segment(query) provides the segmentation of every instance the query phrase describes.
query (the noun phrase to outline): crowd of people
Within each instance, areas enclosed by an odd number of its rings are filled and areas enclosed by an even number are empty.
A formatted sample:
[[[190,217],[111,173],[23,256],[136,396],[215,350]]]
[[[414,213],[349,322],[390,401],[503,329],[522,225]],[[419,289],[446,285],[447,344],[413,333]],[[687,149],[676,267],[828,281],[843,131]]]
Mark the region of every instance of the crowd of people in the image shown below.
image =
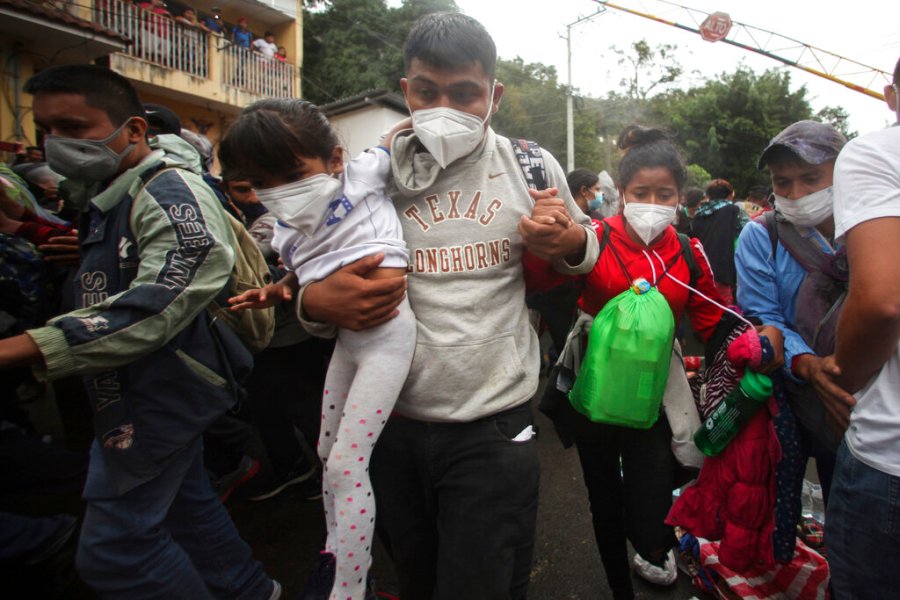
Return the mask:
[[[900,508],[900,407],[894,399],[900,383],[900,283],[892,249],[900,243],[900,126],[848,140],[831,125],[810,121],[788,123],[760,153],[758,168],[770,176],[771,187],[747,190],[743,204],[725,178],[686,190],[687,169],[668,131],[632,124],[621,133],[616,173],[566,172],[538,143],[504,138],[490,127],[503,95],[492,38],[477,21],[458,13],[436,13],[418,20],[404,42],[401,87],[411,114],[360,155],[346,161],[338,137],[318,107],[297,99],[262,100],[246,107],[219,142],[220,177],[212,174],[213,145],[165,106],[144,104],[128,80],[106,68],[78,65],[47,67],[25,84],[44,143],[0,173],[0,383],[3,387],[0,438],[8,480],[3,489],[83,486],[84,514],[37,517],[2,506],[2,572],[32,572],[78,535],[75,564],[80,579],[100,598],[280,598],[284,592],[242,539],[223,504],[238,490],[260,503],[293,486],[304,499],[322,499],[327,536],[301,599],[370,600],[378,597],[370,571],[376,534],[392,559],[402,600],[526,598],[532,568],[540,474],[533,409],[542,371],[536,312],[549,330],[555,359],[539,403],[564,445],[575,445],[586,486],[597,547],[613,598],[635,598],[632,573],[662,587],[676,582],[678,559],[713,551],[731,574],[771,584],[779,567],[812,554],[825,575],[769,591],[799,598],[889,598],[900,553],[894,515]],[[88,455],[42,441],[19,404],[52,381],[83,378],[82,402],[92,408],[93,434]],[[805,466],[813,457],[825,499],[827,563],[797,535]],[[756,376],[771,384],[751,411],[746,402],[723,451],[712,452],[696,439]],[[235,44],[278,57],[271,32],[256,41],[240,18],[232,33]],[[685,368],[683,316],[704,347],[705,367]],[[227,31],[216,12],[201,23],[189,8],[178,21],[216,34]],[[21,582],[31,597],[65,596],[49,579]],[[900,120],[900,60],[884,96]],[[262,457],[249,450],[253,437],[261,441]]]
[[[209,34],[227,40],[228,44],[239,52],[243,50],[261,60],[271,60],[283,62],[288,61],[286,47],[275,44],[275,34],[267,29],[260,35],[250,30],[247,16],[239,16],[233,25],[229,25],[224,21],[220,7],[212,7],[209,14],[201,18],[194,6],[184,5],[174,14],[163,0],[149,0],[134,4],[145,16],[141,42],[148,58],[168,65],[177,64],[182,68],[205,76],[208,68],[208,46],[204,34]],[[240,54],[241,60],[247,59],[246,55]]]

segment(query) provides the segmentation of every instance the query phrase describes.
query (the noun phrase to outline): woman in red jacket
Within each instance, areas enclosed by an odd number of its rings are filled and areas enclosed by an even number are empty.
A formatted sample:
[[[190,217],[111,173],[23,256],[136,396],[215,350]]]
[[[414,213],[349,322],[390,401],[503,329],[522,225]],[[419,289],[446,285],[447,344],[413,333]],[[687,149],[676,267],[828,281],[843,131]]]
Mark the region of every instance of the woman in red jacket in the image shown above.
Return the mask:
[[[709,265],[698,240],[691,240],[690,248],[696,268],[693,282],[683,246],[672,224],[687,175],[676,150],[664,132],[631,126],[620,135],[619,146],[625,153],[618,167],[618,186],[625,205],[622,214],[595,223],[601,242],[608,228],[608,239],[592,272],[580,277],[584,286],[578,303],[581,310],[594,317],[608,301],[628,289],[636,278],[644,278],[666,298],[676,324],[686,311],[694,328],[704,341],[710,338],[722,318],[723,310],[708,299],[719,301]],[[593,422],[566,406],[563,416],[575,439],[590,500],[596,540],[615,600],[634,598],[626,548],[626,537],[640,555],[635,558],[635,571],[644,578],[659,584],[672,584],[677,577],[672,549],[676,542],[672,529],[664,523],[671,501],[678,466],[671,447],[672,431],[663,411],[651,429],[639,429]],[[525,263],[530,282],[547,289],[567,279],[535,256],[526,256]]]

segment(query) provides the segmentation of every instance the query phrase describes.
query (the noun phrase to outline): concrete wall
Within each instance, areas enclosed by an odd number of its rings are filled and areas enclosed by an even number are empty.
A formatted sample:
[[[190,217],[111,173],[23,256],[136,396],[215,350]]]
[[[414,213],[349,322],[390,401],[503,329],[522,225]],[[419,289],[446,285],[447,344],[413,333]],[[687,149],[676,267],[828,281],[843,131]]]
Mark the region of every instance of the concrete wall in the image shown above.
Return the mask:
[[[378,145],[380,136],[409,115],[382,106],[374,105],[355,111],[335,116],[330,120],[347,154],[352,157],[370,147]]]

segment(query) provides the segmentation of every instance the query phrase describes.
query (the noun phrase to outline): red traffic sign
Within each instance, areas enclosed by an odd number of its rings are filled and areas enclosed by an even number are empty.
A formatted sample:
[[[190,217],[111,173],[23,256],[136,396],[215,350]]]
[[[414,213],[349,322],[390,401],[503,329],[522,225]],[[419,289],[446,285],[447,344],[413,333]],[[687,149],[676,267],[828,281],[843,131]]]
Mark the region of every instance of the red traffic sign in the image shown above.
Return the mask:
[[[702,38],[707,41],[714,42],[724,39],[728,34],[732,26],[732,21],[729,15],[723,12],[714,12],[707,17],[700,26],[699,30]]]

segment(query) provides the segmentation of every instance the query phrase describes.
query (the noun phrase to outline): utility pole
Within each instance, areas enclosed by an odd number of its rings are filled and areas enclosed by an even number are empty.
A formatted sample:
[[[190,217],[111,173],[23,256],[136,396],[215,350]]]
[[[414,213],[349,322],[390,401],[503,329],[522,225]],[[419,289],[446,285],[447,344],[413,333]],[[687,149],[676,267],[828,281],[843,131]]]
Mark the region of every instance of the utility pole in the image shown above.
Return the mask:
[[[607,11],[604,6],[598,6],[597,11],[588,16],[582,17],[573,22],[566,25],[567,59],[567,77],[566,130],[567,167],[566,172],[571,172],[574,168],[574,128],[573,105],[572,64],[571,39],[571,33],[572,27],[579,24],[587,21]]]

